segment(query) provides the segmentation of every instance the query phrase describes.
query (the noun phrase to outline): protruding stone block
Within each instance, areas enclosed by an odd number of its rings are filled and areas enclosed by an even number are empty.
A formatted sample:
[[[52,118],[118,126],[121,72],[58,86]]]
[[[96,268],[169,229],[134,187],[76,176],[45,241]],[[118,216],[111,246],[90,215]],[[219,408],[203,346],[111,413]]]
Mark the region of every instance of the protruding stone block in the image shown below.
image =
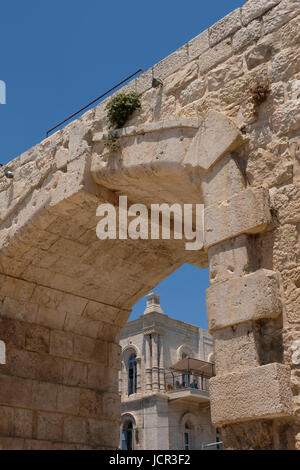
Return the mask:
[[[212,421],[215,426],[222,426],[227,424],[260,419],[271,419],[291,416],[293,413],[292,395],[290,387],[290,368],[285,365],[274,363],[252,369],[248,369],[243,372],[222,375],[215,377],[210,380],[210,388]]]
[[[244,233],[258,233],[266,230],[268,226],[272,223],[272,218],[270,210],[268,190],[261,188],[253,190],[249,188],[233,197],[221,203],[209,206],[205,210],[205,248],[209,248],[214,245],[238,236]]]
[[[229,152],[234,150],[243,143],[243,137],[240,131],[237,127],[228,117],[221,113],[210,109],[200,127],[200,128],[184,160],[185,165],[199,166],[205,170],[209,170],[222,156]]]
[[[259,320],[263,318],[275,318],[281,313],[281,307],[279,295],[279,283],[278,276],[275,272],[263,269],[251,274],[229,280],[225,282],[212,285],[207,290],[207,308],[209,329],[212,331],[252,320]]]

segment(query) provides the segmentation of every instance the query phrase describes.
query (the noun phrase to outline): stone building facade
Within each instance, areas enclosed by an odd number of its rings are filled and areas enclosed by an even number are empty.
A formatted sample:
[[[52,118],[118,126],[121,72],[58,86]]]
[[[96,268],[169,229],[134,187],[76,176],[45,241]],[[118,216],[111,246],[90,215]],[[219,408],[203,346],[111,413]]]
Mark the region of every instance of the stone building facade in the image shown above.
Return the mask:
[[[128,322],[121,333],[122,363],[119,380],[119,389],[121,396],[121,406],[122,414],[120,447],[124,449],[147,449],[152,450],[163,449],[168,450],[201,449],[206,445],[217,441],[219,437],[211,422],[208,386],[208,377],[193,374],[187,375],[170,368],[185,357],[198,359],[202,361],[213,361],[213,345],[212,338],[207,331],[195,326],[169,317],[161,310],[159,294],[152,293],[147,296],[147,306],[144,314],[135,320]]]
[[[117,151],[109,150],[105,144],[109,131],[105,101],[0,169],[0,340],[5,343],[5,364],[0,364],[0,449],[88,449],[117,448],[119,442],[118,375],[121,362],[120,333],[128,320],[133,304],[185,262],[210,270],[210,286],[207,292],[208,326],[214,341],[216,376],[209,381],[212,423],[222,429],[222,439],[226,449],[300,449],[300,366],[299,362],[300,316],[300,74],[300,4],[299,0],[248,0],[242,7],[234,11],[125,86],[122,91],[134,90],[141,95],[142,107],[118,132],[120,146]],[[118,195],[126,195],[132,203],[204,204],[204,245],[200,251],[185,251],[185,240],[99,240],[96,234],[98,206],[107,202],[118,208]]]

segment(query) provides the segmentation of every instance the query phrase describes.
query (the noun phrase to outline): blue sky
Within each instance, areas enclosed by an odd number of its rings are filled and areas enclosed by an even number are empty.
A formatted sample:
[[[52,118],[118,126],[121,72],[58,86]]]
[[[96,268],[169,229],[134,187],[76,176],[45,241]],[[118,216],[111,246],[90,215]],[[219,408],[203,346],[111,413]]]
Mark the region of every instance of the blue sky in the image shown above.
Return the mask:
[[[0,79],[7,83],[7,105],[0,105],[0,163],[6,163],[43,139],[47,130],[138,69],[146,70],[236,8],[244,4],[246,0],[185,0],[152,0],[148,2],[139,0],[116,1],[84,0],[53,0],[49,2],[38,0],[11,0],[2,3],[0,24],[1,52],[1,70]],[[156,289],[163,296],[162,303],[166,312],[175,317],[204,326],[199,314],[204,308],[204,291],[207,285],[207,273],[192,267],[184,266]],[[144,308],[144,303],[139,304],[139,314]]]

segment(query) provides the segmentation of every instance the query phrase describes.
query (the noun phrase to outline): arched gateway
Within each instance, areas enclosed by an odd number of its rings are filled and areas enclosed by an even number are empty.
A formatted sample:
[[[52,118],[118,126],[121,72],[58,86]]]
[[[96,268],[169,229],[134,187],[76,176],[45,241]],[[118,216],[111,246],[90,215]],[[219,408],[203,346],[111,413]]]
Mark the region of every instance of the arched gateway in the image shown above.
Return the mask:
[[[235,11],[128,85],[125,91],[135,89],[142,97],[142,108],[119,133],[120,149],[113,153],[104,146],[106,128],[104,103],[11,162],[0,172],[0,339],[6,346],[5,364],[0,365],[0,448],[7,449],[117,448],[119,441],[120,415],[118,389],[118,370],[121,364],[119,335],[136,301],[184,262],[210,268],[211,285],[207,293],[209,328],[214,337],[216,376],[210,383],[212,422],[221,429],[225,448],[261,449],[300,448],[299,395],[300,377],[297,347],[299,336],[299,288],[300,166],[299,3],[291,0],[249,0],[245,6]],[[205,245],[200,251],[186,251],[184,240],[99,240],[96,235],[96,210],[100,203],[118,204],[118,195],[126,195],[131,203],[204,203]],[[152,88],[152,78],[160,79],[164,85]],[[7,168],[15,174],[13,180],[4,176]]]

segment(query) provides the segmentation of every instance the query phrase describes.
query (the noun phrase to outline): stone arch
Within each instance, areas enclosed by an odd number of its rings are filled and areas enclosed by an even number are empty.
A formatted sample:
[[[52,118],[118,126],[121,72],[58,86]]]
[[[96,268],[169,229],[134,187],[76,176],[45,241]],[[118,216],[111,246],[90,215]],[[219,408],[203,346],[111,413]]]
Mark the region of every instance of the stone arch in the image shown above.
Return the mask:
[[[133,344],[128,344],[123,348],[122,353],[122,362],[120,374],[119,386],[121,394],[128,395],[128,362],[130,358],[131,354],[135,354],[136,368],[136,392],[131,394],[139,393],[141,389],[141,358],[142,358],[139,347]]]
[[[123,362],[124,360],[125,362],[127,358],[128,360],[128,355],[132,352],[134,352],[136,355],[137,359],[141,359],[141,355],[140,348],[134,344],[130,343],[132,344],[128,344],[123,348],[122,353]]]
[[[208,358],[208,362],[215,363],[215,356],[213,352],[209,354]]]
[[[195,446],[196,444],[196,437],[199,427],[198,425],[196,416],[192,413],[191,412],[187,412],[181,417],[180,424],[180,430],[182,438],[183,450],[187,445],[188,449],[188,450],[192,450],[196,448]]]
[[[181,417],[180,422],[180,428],[181,432],[184,432],[185,427],[184,427],[187,422],[190,422],[192,426],[193,426],[196,431],[197,427],[197,418],[193,413],[189,412],[185,412]]]
[[[183,353],[187,354],[188,357],[193,357],[193,353],[192,349],[188,346],[184,344],[178,348],[176,353],[177,357],[177,360],[181,360],[182,359],[182,355]]]
[[[208,322],[215,346],[216,376],[210,382],[212,420],[221,429],[225,447],[260,448],[264,446],[299,448],[299,424],[294,416],[299,407],[295,393],[299,384],[292,346],[297,338],[298,294],[292,295],[299,283],[297,256],[299,213],[299,110],[296,78],[292,68],[284,71],[278,66],[282,59],[276,45],[271,48],[268,33],[257,46],[250,43],[246,25],[258,16],[265,25],[264,31],[274,32],[274,17],[284,17],[274,36],[280,36],[283,49],[295,59],[296,45],[288,30],[297,32],[298,6],[287,1],[269,2],[267,10],[256,0],[249,0],[241,11],[233,12],[239,32],[216,25],[171,57],[132,84],[145,98],[145,111],[118,133],[121,149],[112,153],[106,149],[105,103],[47,139],[0,170],[0,289],[1,309],[0,336],[9,345],[6,368],[2,378],[7,392],[4,403],[28,410],[29,415],[39,423],[43,420],[39,405],[46,393],[57,398],[55,411],[62,423],[54,436],[44,433],[41,425],[24,437],[28,447],[72,448],[78,446],[93,448],[116,448],[118,443],[117,376],[121,360],[119,336],[134,303],[184,262],[210,268],[210,286],[207,292]],[[96,211],[100,203],[118,204],[118,196],[123,194],[133,203],[204,203],[204,247],[197,251],[185,251],[185,240],[98,240]],[[99,395],[105,404],[102,416],[89,415],[66,412],[63,405],[68,386],[76,387],[97,406]],[[154,72],[160,72],[164,78],[163,93],[165,101],[161,105],[151,87]],[[193,75],[197,91],[205,77],[205,96],[195,104],[189,85]],[[0,436],[2,448],[24,446],[24,439]],[[179,118],[171,120],[167,105],[171,92],[175,98]],[[272,69],[274,82],[269,93],[264,84],[265,69]],[[248,85],[254,79],[263,85],[252,98]],[[244,57],[238,66],[237,55],[232,54],[231,43]],[[189,106],[180,106],[186,93],[191,93]],[[33,354],[36,360],[34,369],[26,367]],[[22,360],[12,365],[11,360],[16,351]],[[282,5],[291,7],[292,15],[285,15]],[[5,178],[6,169],[15,174],[13,179]],[[75,431],[80,420],[80,437]]]
[[[123,440],[127,440],[123,438],[122,432],[128,432],[127,428],[129,423],[130,425],[130,429],[132,430],[130,440],[132,444],[132,449],[129,450],[135,450],[137,434],[137,427],[136,420],[133,414],[131,413],[123,413],[121,417],[120,432],[120,448],[122,449]],[[124,450],[128,450],[127,448]]]

